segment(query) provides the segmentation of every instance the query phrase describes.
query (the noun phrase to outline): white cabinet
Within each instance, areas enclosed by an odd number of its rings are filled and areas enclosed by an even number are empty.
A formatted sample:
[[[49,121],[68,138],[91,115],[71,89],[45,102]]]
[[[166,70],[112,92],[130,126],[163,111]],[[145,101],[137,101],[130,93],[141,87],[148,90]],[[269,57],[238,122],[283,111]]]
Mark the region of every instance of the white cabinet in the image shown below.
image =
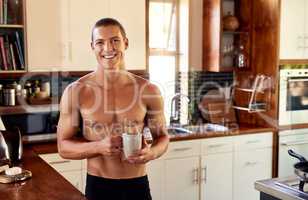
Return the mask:
[[[86,161],[84,160],[70,160],[61,158],[58,153],[53,153],[49,154],[40,154],[39,156],[52,167],[58,172],[74,186],[81,192],[83,193],[85,192],[84,187],[85,189],[85,173],[84,173],[86,170],[85,165]]]
[[[146,10],[145,0],[134,0],[130,1],[116,0],[92,0],[90,4],[86,1],[82,0],[48,0],[44,1],[34,0],[29,0],[26,5],[27,35],[27,47],[29,71],[86,71],[95,69],[97,65],[96,59],[90,45],[92,28],[97,20],[104,17],[111,17],[120,21],[126,30],[129,41],[129,46],[126,52],[126,63],[127,69],[146,69],[146,35],[145,8]]]
[[[280,59],[308,59],[308,24],[307,26],[308,20],[308,0],[281,0],[280,37]]]
[[[184,200],[188,199],[193,200],[198,200],[199,198],[200,167],[200,141],[197,140],[193,141],[186,141],[174,142],[170,144],[167,152],[164,158],[164,183],[163,198],[165,200]]]
[[[163,188],[164,169],[164,160],[160,159],[159,159],[151,161],[147,165],[147,174],[149,179],[150,189],[152,197],[152,199],[158,200],[162,200]]]
[[[62,37],[62,31],[59,26],[62,18],[61,13],[61,0],[46,0],[42,1],[38,0],[27,0],[26,5],[26,20],[27,24],[26,29],[27,52],[28,70],[31,71],[52,71],[55,67],[63,65],[62,60],[63,51],[62,44],[63,44]]]
[[[268,179],[272,177],[272,134],[265,133],[263,134],[257,134],[253,135],[241,136],[234,137],[235,141],[234,163],[233,168],[233,186],[234,190],[233,197],[234,200],[258,200],[260,199],[258,191],[254,189],[254,182],[258,180]]]
[[[204,140],[202,142],[202,151],[203,155],[201,161],[201,200],[219,200],[232,199],[232,172],[233,167],[232,150],[232,137],[225,137],[223,138],[216,138]]]
[[[190,199],[191,200],[198,200],[199,198],[199,157],[195,156],[193,157],[182,158],[170,159],[166,160],[165,165],[165,191],[164,189],[165,199],[184,200]]]
[[[164,156],[157,161],[153,161],[149,164],[148,173],[153,199],[174,200],[182,199],[213,200],[256,200],[260,197],[258,193],[254,188],[254,182],[258,180],[272,178],[272,132],[267,133],[262,133],[245,135],[214,138],[175,142],[171,142],[167,152]]]

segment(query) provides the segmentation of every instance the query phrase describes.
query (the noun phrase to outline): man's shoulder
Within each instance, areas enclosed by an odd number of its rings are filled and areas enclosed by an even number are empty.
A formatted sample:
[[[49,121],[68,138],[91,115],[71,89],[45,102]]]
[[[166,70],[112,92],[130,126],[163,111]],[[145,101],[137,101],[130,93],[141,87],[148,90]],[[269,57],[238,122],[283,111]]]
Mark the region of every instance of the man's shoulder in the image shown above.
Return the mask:
[[[79,88],[80,89],[92,82],[93,82],[93,73],[89,73],[70,83],[67,87],[68,90],[77,89]]]

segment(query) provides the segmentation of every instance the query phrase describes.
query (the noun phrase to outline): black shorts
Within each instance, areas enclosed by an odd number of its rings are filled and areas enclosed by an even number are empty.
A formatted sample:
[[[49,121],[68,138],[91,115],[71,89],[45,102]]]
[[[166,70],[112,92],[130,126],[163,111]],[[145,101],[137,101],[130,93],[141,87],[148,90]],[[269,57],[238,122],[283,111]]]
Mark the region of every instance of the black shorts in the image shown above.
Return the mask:
[[[140,177],[128,179],[112,179],[95,176],[88,174],[87,173],[86,188],[85,194],[88,200],[152,200],[150,192],[149,184],[147,176]]]

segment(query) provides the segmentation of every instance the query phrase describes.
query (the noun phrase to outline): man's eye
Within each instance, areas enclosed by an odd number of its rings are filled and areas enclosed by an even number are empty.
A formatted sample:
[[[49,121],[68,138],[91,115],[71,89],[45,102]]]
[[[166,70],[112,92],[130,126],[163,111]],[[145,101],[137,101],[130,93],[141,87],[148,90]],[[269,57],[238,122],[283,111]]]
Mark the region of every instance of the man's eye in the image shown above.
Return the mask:
[[[102,45],[104,43],[100,41],[98,42],[96,42],[95,45]]]
[[[115,43],[120,42],[120,40],[118,39],[113,39],[112,42]]]

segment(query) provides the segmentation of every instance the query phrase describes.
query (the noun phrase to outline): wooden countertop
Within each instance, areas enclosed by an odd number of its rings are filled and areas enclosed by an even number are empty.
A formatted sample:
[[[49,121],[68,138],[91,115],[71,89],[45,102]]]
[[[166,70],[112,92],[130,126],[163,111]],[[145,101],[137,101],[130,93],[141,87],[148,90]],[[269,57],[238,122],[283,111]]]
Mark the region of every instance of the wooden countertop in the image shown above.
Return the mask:
[[[29,147],[25,147],[22,161],[20,165],[24,169],[30,170],[32,173],[32,178],[22,182],[9,184],[0,184],[0,199],[5,200],[62,200],[66,199],[73,200],[86,200],[83,194],[72,185],[66,180],[57,172],[45,162]]]
[[[251,125],[241,124],[241,126],[224,132],[210,132],[194,134],[184,135],[170,135],[170,142],[189,140],[207,138],[219,137],[232,136],[239,135],[252,134],[268,132],[272,132],[276,129],[272,128],[262,127],[255,127]],[[32,144],[28,144],[25,146],[30,146],[36,154],[53,153],[57,153],[57,146],[55,141],[53,142],[44,143]]]
[[[32,178],[20,183],[10,184],[0,184],[0,199],[11,200],[51,200],[61,200],[66,199],[75,200],[87,200],[82,193],[81,193],[50,166],[39,157],[38,154],[51,153],[57,153],[57,147],[56,142],[48,142],[50,143],[30,144],[24,144],[24,152],[22,161],[20,165],[23,168],[31,171],[33,175]],[[170,138],[171,142],[195,139],[228,136],[257,133],[274,131],[274,128],[258,128],[250,126],[242,126],[240,128],[224,132],[208,132],[205,134],[193,134],[186,136],[178,136]]]
[[[185,135],[184,134],[182,135],[179,134],[170,136],[170,141],[179,141],[196,139],[207,138],[219,137],[232,136],[239,135],[252,134],[268,132],[272,132],[276,130],[274,128],[266,127],[256,127],[251,125],[245,124],[241,124],[240,126],[231,127],[228,131],[212,132],[200,133]]]

